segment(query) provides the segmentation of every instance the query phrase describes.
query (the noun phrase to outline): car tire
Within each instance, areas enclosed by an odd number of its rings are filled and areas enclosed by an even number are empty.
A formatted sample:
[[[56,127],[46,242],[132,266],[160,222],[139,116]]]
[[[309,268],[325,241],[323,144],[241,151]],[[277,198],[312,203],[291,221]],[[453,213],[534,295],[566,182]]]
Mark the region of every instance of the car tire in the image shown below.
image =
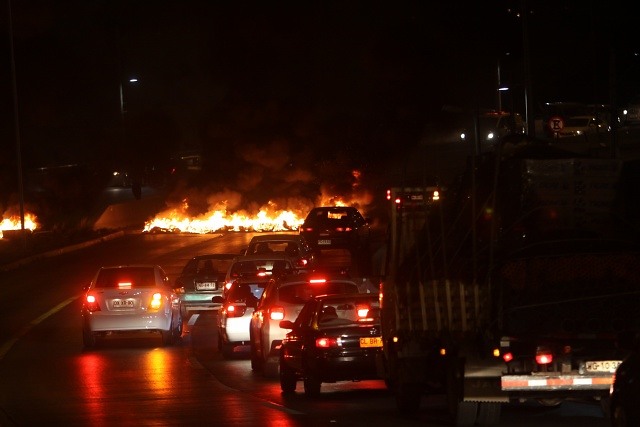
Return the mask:
[[[221,344],[221,351],[223,358],[227,360],[232,359],[234,354],[233,350],[235,346],[232,344],[223,342]]]
[[[279,373],[280,383],[281,389],[283,394],[291,394],[295,392],[296,387],[297,379],[295,371],[280,359],[280,366]]]
[[[97,341],[96,337],[86,326],[84,327],[83,328],[83,335],[82,333],[83,340],[83,344],[85,348],[90,349],[96,347]]]
[[[308,370],[304,376],[303,382],[305,395],[309,397],[316,397],[320,394],[321,386],[321,382],[318,375],[311,370]]]
[[[174,332],[173,328],[169,330],[160,330],[161,334],[162,344],[164,346],[168,346],[172,344],[174,339]]]
[[[250,352],[251,365],[251,369],[254,371],[260,371],[263,369],[264,365],[263,360],[259,354],[257,348],[253,339],[251,339]]]

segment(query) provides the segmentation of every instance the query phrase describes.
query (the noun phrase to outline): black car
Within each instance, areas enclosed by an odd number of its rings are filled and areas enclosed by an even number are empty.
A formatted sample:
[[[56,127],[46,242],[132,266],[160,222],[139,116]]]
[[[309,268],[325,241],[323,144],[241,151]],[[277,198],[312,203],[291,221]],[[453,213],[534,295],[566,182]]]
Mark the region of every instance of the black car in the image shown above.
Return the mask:
[[[640,426],[640,347],[638,337],[633,340],[631,352],[618,367],[616,370],[613,384],[611,388],[610,401],[610,411],[611,423],[613,427],[621,427]]]
[[[280,382],[283,393],[295,392],[297,380],[303,380],[305,395],[310,396],[319,395],[322,382],[351,381],[373,379],[380,379],[377,374],[375,361],[376,357],[382,350],[379,301],[377,294],[336,294],[316,297],[308,301],[304,306],[295,321],[284,320],[280,322],[280,327],[291,330],[284,339],[280,351]]]
[[[212,302],[213,296],[222,296],[226,276],[229,268],[238,254],[222,253],[214,253],[212,254],[205,254],[196,256],[190,259],[183,268],[181,273],[175,280],[174,290],[179,296],[182,316],[185,318],[190,311],[212,310],[220,308],[220,304]]]
[[[309,212],[300,228],[300,233],[315,250],[332,249],[347,249],[353,254],[360,250],[368,249],[370,237],[370,228],[369,223],[356,207],[334,207],[316,207]]]

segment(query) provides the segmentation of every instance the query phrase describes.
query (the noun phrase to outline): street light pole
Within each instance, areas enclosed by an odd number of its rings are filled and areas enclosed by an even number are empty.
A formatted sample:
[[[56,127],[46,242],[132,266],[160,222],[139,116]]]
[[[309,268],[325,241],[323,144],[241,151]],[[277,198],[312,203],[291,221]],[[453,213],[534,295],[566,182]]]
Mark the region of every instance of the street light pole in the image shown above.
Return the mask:
[[[8,19],[10,42],[10,49],[12,81],[14,112],[14,124],[16,143],[17,169],[20,204],[20,213],[21,231],[23,246],[26,250],[25,218],[24,209],[24,191],[21,148],[21,141],[19,120],[18,97],[17,82],[15,60],[15,53],[13,33],[12,14],[11,0],[7,0],[8,10]]]

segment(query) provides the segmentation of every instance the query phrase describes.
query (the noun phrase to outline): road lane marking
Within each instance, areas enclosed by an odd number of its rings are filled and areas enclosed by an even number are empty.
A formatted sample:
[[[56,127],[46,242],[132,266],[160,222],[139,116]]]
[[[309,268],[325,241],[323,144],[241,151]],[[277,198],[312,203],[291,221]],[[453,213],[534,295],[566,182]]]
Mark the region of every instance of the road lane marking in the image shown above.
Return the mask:
[[[25,326],[20,329],[13,337],[4,343],[0,349],[0,362],[18,340],[29,332],[32,328],[36,326],[47,318],[54,314],[58,312],[65,307],[75,300],[81,296],[76,296],[68,299],[62,302],[51,309],[30,322]]]

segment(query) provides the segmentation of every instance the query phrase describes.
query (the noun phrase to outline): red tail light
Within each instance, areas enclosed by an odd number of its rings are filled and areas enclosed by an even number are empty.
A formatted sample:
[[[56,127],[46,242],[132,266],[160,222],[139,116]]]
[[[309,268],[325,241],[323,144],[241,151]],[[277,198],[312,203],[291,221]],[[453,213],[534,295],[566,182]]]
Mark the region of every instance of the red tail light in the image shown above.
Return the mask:
[[[327,280],[324,278],[313,278],[309,280],[309,283],[314,284],[322,283],[326,283]]]
[[[340,232],[351,232],[353,229],[350,227],[337,227],[335,230],[335,231]]]
[[[553,356],[551,352],[548,348],[542,347],[538,347],[536,351],[536,355],[535,357],[536,363],[543,365],[550,364],[553,360]]]
[[[225,311],[228,318],[241,317],[245,314],[246,310],[246,305],[236,304],[231,304],[226,307]]]
[[[275,320],[279,321],[284,319],[284,307],[273,307],[269,309],[269,317],[271,320]]]
[[[367,318],[369,311],[369,306],[365,306],[357,305],[356,308],[357,315],[359,319]]]
[[[319,337],[318,339],[317,337],[315,343],[317,348],[327,348],[336,347],[338,346],[338,342],[337,338],[327,337]]]
[[[304,267],[308,265],[308,260],[303,258],[297,261],[297,266],[300,267]]]
[[[512,353],[510,352],[505,352],[502,357],[504,361],[508,363],[508,362],[512,361],[514,357]]]
[[[92,312],[96,311],[100,311],[100,308],[97,299],[94,295],[88,294],[85,299],[85,306],[88,311]]]

